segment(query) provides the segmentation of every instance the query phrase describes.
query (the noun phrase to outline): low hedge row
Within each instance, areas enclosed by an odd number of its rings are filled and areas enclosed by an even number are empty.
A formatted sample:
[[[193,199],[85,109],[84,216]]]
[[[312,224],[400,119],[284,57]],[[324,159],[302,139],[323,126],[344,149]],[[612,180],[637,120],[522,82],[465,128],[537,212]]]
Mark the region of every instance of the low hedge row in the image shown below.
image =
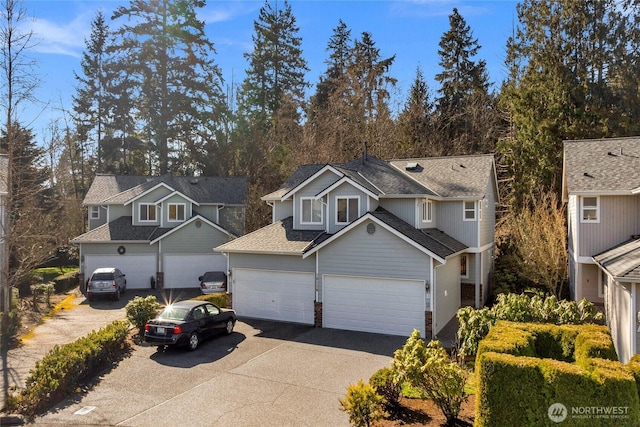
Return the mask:
[[[9,399],[10,408],[26,415],[33,415],[46,410],[73,392],[80,386],[112,363],[120,359],[127,348],[126,339],[129,333],[129,323],[125,321],[116,321],[101,329],[93,332],[71,343],[55,347],[41,360],[36,363],[35,369],[30,372],[30,376],[26,380],[26,388],[17,395]]]
[[[636,425],[640,417],[640,398],[635,377],[640,377],[640,360],[637,361],[636,374],[632,374],[632,369],[618,362],[613,343],[606,327],[595,325],[568,325],[558,326],[550,324],[518,323],[500,321],[491,330],[485,339],[480,343],[476,360],[477,385],[475,426],[532,426],[555,425],[558,419],[553,420],[549,411],[553,404],[564,404],[564,413],[555,412],[557,416],[564,415],[563,426]]]

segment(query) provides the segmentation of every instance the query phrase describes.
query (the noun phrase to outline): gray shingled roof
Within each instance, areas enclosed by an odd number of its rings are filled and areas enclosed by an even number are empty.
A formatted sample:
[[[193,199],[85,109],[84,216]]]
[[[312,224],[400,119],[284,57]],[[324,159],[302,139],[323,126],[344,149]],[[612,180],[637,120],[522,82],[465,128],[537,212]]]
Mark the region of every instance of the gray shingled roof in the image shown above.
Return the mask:
[[[263,253],[296,254],[302,255],[307,248],[317,239],[326,233],[316,230],[293,230],[293,217],[289,217],[269,225],[217,247],[215,250],[221,252],[240,252]]]
[[[94,180],[84,200],[84,205],[107,204],[118,204],[125,203],[148,190],[163,183],[169,187],[181,193],[198,203],[223,204],[244,204],[247,198],[247,186],[246,179],[241,177],[177,177],[170,175],[165,175],[160,177],[97,175]]]
[[[108,223],[100,226],[77,237],[72,240],[73,243],[102,242],[125,241],[134,241],[149,242],[172,230],[172,228],[161,228],[157,226],[132,226],[132,216],[124,216]]]
[[[326,166],[325,164],[311,164],[307,165],[300,165],[278,190],[264,196],[263,199],[279,199],[291,190],[299,185],[314,174]]]
[[[621,281],[640,282],[640,236],[633,236],[635,237],[622,243],[600,254],[594,256],[593,259],[610,274],[615,277],[621,279]]]
[[[441,197],[452,198],[461,198],[468,197],[479,198],[485,195],[489,181],[493,179],[493,169],[494,155],[486,155],[460,156],[427,158],[418,158],[391,160],[389,163],[404,175],[419,183]],[[417,163],[417,167],[412,170],[407,170],[408,163]]]
[[[0,155],[0,193],[8,193],[8,186],[7,182],[8,178],[8,157],[5,155]]]
[[[629,191],[640,188],[640,137],[631,137],[627,138],[614,138],[587,140],[564,141],[564,159],[563,194],[586,192],[608,192]]]

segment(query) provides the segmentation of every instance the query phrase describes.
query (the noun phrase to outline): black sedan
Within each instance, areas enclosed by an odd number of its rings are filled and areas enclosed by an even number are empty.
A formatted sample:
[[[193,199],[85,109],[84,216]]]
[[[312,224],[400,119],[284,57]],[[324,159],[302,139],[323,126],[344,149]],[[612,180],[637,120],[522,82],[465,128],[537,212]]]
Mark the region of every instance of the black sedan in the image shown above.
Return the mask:
[[[195,350],[198,346],[200,341],[221,332],[232,334],[236,319],[236,314],[234,310],[220,308],[211,302],[192,300],[185,300],[168,305],[155,319],[148,321],[145,327],[145,341],[160,346],[171,345],[182,346],[186,345],[191,350]]]

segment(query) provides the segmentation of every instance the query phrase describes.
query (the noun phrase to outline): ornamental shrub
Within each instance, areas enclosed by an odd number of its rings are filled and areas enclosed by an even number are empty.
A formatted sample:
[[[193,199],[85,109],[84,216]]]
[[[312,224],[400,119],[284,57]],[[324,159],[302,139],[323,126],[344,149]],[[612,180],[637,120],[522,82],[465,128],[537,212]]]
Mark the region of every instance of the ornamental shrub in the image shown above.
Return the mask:
[[[128,302],[125,308],[127,318],[132,325],[138,328],[138,335],[141,336],[144,334],[145,326],[147,322],[155,317],[161,307],[155,296],[151,295],[144,297],[145,298],[138,296]]]
[[[405,381],[418,390],[424,397],[433,401],[446,417],[447,423],[451,423],[458,415],[462,405],[468,397],[465,391],[465,386],[468,376],[468,372],[451,359],[438,340],[433,340],[426,344],[418,330],[414,330],[404,346],[400,349],[395,351],[392,363],[392,368],[397,374],[399,381]]]
[[[393,370],[387,367],[384,367],[375,372],[370,378],[369,382],[380,396],[384,398],[385,402],[385,406],[387,410],[395,410],[400,406],[399,401],[402,389],[401,385],[396,380]]]
[[[370,427],[372,422],[384,418],[386,414],[383,409],[384,398],[376,393],[375,389],[371,385],[364,383],[361,379],[357,384],[353,384],[348,386],[346,395],[344,399],[340,399],[341,410],[348,413],[350,424],[356,427]]]

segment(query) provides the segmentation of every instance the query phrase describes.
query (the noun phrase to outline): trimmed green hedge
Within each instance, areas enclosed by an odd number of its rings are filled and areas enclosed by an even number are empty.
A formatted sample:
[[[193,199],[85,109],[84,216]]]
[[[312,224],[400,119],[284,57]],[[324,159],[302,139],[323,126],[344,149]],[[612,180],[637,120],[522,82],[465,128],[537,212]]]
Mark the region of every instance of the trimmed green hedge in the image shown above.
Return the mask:
[[[22,391],[16,396],[9,399],[9,407],[27,415],[33,415],[43,412],[75,391],[78,387],[114,362],[120,359],[127,346],[126,339],[129,333],[129,324],[125,321],[116,321],[101,329],[93,332],[71,343],[60,346],[56,346],[41,360],[36,363],[35,369],[30,372],[30,376],[26,380],[26,389]]]
[[[640,377],[640,359],[636,361],[636,374],[632,374],[633,369],[618,362],[612,340],[606,327],[597,325],[558,325],[531,323],[519,323],[500,321],[491,330],[485,339],[480,343],[476,360],[476,374],[478,379],[475,426],[532,426],[557,425],[548,415],[550,405],[560,402],[566,409],[566,419],[559,425],[574,426],[635,426],[640,418],[640,401],[638,385],[634,376]],[[606,410],[618,412],[615,418]]]

